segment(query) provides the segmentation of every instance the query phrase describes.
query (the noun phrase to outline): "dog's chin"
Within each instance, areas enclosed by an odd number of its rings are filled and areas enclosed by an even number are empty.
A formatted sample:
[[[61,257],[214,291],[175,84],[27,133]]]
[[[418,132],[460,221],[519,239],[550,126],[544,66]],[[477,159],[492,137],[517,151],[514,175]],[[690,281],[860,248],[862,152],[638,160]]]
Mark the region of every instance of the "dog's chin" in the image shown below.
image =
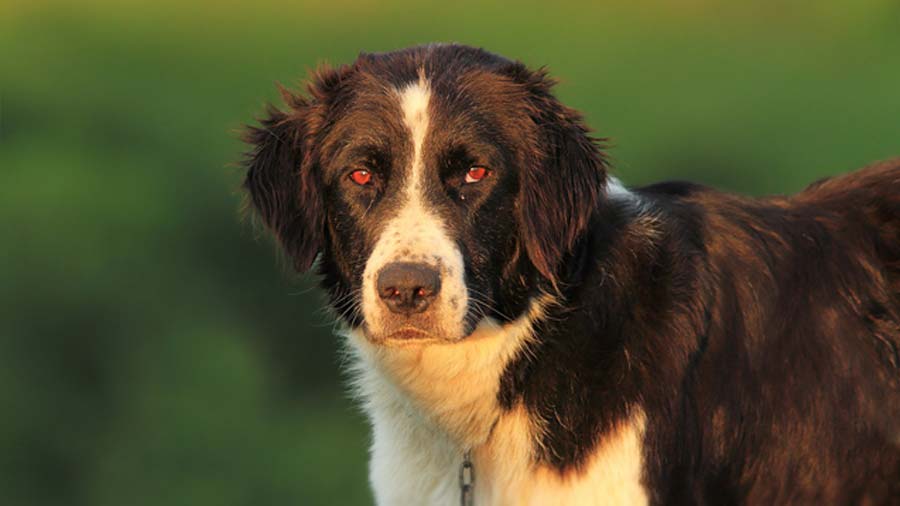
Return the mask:
[[[378,331],[374,331],[367,324],[363,324],[363,332],[366,338],[374,344],[385,346],[419,346],[431,344],[450,344],[464,339],[467,334],[458,335],[454,335],[438,329],[429,329],[411,325],[405,325],[395,328]]]
[[[476,333],[480,321],[476,321],[467,313],[455,322],[440,321],[423,315],[415,315],[410,318],[395,318],[380,316],[375,323],[364,317],[361,325],[356,327],[371,344],[386,346],[419,346],[433,344],[451,344],[464,341]]]

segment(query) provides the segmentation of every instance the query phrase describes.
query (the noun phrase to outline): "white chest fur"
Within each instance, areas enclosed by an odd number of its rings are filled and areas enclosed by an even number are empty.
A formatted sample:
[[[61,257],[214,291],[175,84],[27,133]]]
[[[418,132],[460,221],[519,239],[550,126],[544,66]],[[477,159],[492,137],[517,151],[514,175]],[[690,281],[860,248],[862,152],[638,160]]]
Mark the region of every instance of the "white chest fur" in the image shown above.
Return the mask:
[[[540,303],[526,316],[502,327],[486,322],[472,336],[459,343],[383,347],[370,344],[363,336],[352,332],[347,335],[354,357],[354,384],[372,424],[373,434],[370,467],[370,480],[378,505],[458,505],[460,500],[459,470],[465,448],[472,448],[475,467],[475,505],[494,505],[617,504],[638,505],[648,503],[641,481],[644,415],[638,408],[600,443],[582,470],[561,475],[552,469],[534,465],[533,453],[541,428],[521,407],[504,413],[496,402],[501,375],[507,363],[531,337],[531,322],[541,313]]]
[[[542,506],[547,505],[623,505],[636,506],[648,504],[646,492],[642,484],[642,444],[645,422],[644,413],[638,409],[626,420],[604,437],[582,469],[562,474],[551,468],[535,465],[532,456],[534,428],[531,420],[521,408],[503,417],[497,424],[496,435],[478,454],[475,465],[481,479],[476,490],[479,500],[477,504]]]

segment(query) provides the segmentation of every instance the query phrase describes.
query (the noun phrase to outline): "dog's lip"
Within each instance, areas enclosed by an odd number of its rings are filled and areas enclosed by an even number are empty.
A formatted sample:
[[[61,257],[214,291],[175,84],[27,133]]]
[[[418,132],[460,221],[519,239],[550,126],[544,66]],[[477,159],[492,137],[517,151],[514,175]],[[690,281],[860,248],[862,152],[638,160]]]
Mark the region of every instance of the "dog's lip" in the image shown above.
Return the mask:
[[[418,345],[432,343],[446,343],[449,339],[442,338],[433,333],[418,327],[406,325],[385,335],[379,336],[375,336],[368,332],[366,332],[367,337],[376,344],[385,345]]]
[[[425,330],[411,326],[405,326],[389,334],[384,338],[389,339],[420,339],[435,338],[437,337]]]

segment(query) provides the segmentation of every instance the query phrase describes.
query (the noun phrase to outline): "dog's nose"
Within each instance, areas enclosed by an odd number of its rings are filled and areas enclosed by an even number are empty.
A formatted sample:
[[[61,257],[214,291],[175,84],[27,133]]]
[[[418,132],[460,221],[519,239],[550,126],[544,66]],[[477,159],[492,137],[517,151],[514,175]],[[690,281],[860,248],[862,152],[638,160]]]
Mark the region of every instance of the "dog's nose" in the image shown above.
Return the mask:
[[[440,290],[441,280],[439,271],[425,264],[404,262],[396,262],[387,265],[378,273],[376,288],[380,297],[392,312],[407,315],[424,312],[436,297]]]

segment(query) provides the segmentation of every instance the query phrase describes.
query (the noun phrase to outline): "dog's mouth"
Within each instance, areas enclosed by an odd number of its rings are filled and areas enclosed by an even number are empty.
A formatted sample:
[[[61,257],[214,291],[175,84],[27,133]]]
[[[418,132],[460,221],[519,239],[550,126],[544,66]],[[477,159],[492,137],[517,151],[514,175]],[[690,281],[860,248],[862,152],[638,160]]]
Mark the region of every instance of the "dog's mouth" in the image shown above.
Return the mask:
[[[446,333],[422,328],[417,326],[407,324],[395,329],[386,332],[378,333],[374,332],[366,325],[363,326],[364,334],[369,341],[377,345],[396,346],[434,344],[440,343],[445,344],[456,342],[464,338],[464,336],[448,336]]]
[[[437,339],[437,336],[425,330],[411,326],[405,326],[396,330],[385,336],[384,340],[398,340],[411,341],[420,340]]]

